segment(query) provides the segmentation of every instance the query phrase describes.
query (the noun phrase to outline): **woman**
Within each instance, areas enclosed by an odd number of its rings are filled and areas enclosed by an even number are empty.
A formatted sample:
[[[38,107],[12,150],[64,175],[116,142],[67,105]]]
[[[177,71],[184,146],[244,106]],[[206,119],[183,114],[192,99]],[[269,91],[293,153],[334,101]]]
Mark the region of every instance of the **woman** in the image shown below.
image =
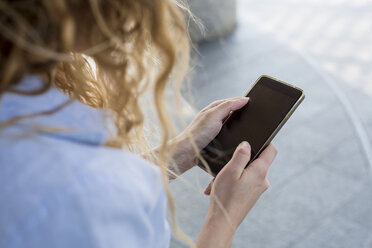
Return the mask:
[[[247,104],[248,99],[239,97],[217,101],[204,108],[181,134],[174,137],[163,99],[164,88],[170,79],[178,87],[187,69],[189,49],[184,18],[179,9],[184,7],[170,0],[89,0],[58,0],[12,1],[0,1],[0,47],[1,51],[0,72],[0,92],[1,96],[0,115],[0,178],[2,185],[0,192],[0,247],[169,247],[170,231],[165,216],[167,202],[174,217],[173,201],[168,188],[168,180],[190,169],[199,153],[218,133],[224,119],[229,113]],[[191,246],[204,247],[230,247],[236,229],[268,185],[266,173],[276,154],[276,148],[271,144],[248,168],[244,168],[250,157],[250,145],[244,141],[237,148],[231,160],[207,188],[205,194],[210,195],[210,207],[199,236],[194,243],[180,232],[173,220],[174,231]],[[143,132],[143,117],[139,99],[148,87],[154,87],[154,102],[163,132],[163,143],[152,151],[147,148]],[[143,158],[133,153],[144,152]]]

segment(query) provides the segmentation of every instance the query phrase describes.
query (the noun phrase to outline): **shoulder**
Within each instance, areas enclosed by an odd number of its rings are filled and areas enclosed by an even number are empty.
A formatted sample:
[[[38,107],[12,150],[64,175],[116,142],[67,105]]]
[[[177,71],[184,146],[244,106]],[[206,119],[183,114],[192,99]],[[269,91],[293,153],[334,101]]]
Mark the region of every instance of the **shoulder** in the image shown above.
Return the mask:
[[[137,155],[127,151],[103,147],[97,149],[86,149],[83,156],[84,166],[77,165],[73,167],[76,182],[86,190],[92,190],[103,193],[109,190],[121,194],[125,194],[127,201],[131,197],[137,200],[141,200],[144,206],[151,208],[151,204],[157,201],[158,197],[164,190],[160,170],[157,166]]]
[[[56,247],[118,247],[123,244],[127,247],[155,247],[151,243],[161,243],[166,244],[169,237],[169,231],[166,221],[166,198],[159,170],[155,165],[137,155],[121,150],[80,144],[36,135],[11,144],[0,152],[0,164],[4,165],[1,170],[0,177],[5,186],[0,191],[0,198],[9,200],[0,206],[0,225],[5,228],[7,247],[19,247],[14,245],[17,237],[31,244],[39,242],[45,242],[51,246]]]

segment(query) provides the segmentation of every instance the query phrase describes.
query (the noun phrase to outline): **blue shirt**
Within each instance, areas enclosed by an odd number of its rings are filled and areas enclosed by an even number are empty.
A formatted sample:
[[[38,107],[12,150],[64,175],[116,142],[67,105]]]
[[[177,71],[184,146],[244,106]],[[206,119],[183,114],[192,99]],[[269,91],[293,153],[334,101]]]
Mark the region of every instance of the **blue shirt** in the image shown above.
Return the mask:
[[[76,101],[53,114],[22,120],[0,131],[0,247],[8,248],[19,247],[51,248],[116,247],[144,248],[149,247],[169,247],[170,232],[166,217],[166,197],[160,174],[159,168],[141,157],[126,151],[102,146],[112,125],[105,120],[103,112]],[[2,96],[0,104],[0,123],[12,117],[48,110],[59,105],[69,98],[56,89],[53,88],[46,93],[38,96],[25,96],[8,93]],[[28,76],[19,84],[25,89],[35,88],[42,83],[39,77]]]

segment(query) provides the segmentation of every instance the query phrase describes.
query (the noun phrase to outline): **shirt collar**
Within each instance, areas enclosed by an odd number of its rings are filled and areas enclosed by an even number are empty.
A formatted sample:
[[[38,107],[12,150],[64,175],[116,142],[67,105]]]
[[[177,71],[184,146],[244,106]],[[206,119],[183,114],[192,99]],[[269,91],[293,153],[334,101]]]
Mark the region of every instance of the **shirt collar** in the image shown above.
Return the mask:
[[[52,114],[23,119],[14,124],[15,128],[28,129],[38,127],[45,127],[45,130],[59,130],[57,131],[42,131],[43,134],[57,138],[94,145],[102,145],[107,139],[110,132],[115,132],[115,128],[112,120],[109,116],[108,111],[100,109],[95,109],[78,101],[74,101]],[[53,109],[69,100],[68,96],[57,89],[53,87],[45,93],[37,96],[23,95],[11,93],[7,93],[3,95],[0,104],[0,123],[14,117],[38,113]],[[40,87],[43,83],[41,78],[33,75],[27,75],[16,87],[25,90],[32,90]]]

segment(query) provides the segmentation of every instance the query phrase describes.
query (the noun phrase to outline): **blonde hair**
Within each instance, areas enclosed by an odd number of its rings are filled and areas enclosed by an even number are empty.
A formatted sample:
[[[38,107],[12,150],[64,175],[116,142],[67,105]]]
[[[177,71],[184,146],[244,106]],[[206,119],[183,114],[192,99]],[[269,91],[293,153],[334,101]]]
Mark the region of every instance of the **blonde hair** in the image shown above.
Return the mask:
[[[165,88],[171,76],[175,88],[175,92],[179,97],[179,88],[188,66],[189,56],[189,44],[184,17],[180,10],[179,4],[170,0],[58,0],[12,1],[0,1],[0,47],[2,56],[0,62],[0,96],[9,90],[21,94],[42,94],[54,85],[71,97],[93,107],[107,109],[114,118],[118,133],[113,133],[105,145],[124,148],[134,152],[149,150],[149,146],[143,131],[144,116],[138,100],[149,86],[153,87],[154,101],[163,136],[159,155],[156,160],[161,170],[172,218],[173,229],[178,237],[186,241],[190,246],[194,246],[193,242],[179,230],[175,220],[174,202],[169,190],[167,176],[168,165],[174,148],[168,147],[167,140],[174,135],[173,121],[169,119],[164,98]],[[33,92],[15,91],[13,86],[26,74],[37,74],[44,78],[45,86]],[[20,116],[0,124],[0,128],[13,123],[20,119],[33,116]],[[151,75],[156,75],[155,81]],[[50,111],[58,111],[59,108]]]

